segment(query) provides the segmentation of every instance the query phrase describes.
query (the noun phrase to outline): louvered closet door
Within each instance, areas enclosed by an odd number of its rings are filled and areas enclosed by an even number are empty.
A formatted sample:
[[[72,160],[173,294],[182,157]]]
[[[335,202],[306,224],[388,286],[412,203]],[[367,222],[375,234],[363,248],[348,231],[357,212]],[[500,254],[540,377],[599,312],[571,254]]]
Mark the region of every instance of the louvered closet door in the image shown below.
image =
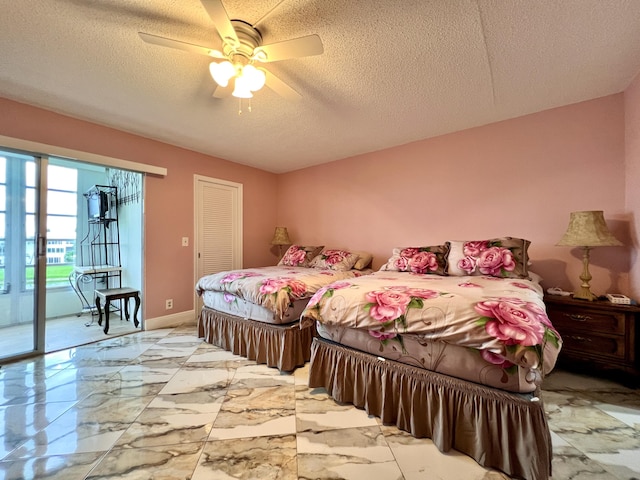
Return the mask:
[[[196,281],[202,276],[223,271],[242,268],[242,185],[235,183],[199,176],[195,176],[196,208],[196,243],[194,247],[196,252]]]

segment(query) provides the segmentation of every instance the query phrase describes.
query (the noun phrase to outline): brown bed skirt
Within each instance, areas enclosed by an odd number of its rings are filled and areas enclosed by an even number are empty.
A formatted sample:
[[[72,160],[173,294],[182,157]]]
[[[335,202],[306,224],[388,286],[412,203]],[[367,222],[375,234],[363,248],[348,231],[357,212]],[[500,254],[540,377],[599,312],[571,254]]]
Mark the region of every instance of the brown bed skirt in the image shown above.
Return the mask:
[[[352,404],[379,418],[386,425],[394,425],[418,438],[424,437],[431,438],[436,446],[444,452],[454,449],[474,458],[480,465],[501,470],[509,475],[534,480],[547,480],[551,474],[552,447],[550,434],[542,401],[533,395],[510,393],[378,357],[342,346],[316,336],[312,342],[309,387],[324,387],[332,398],[341,403]]]
[[[304,365],[310,358],[311,344],[315,331],[314,327],[301,329],[299,322],[283,325],[270,324],[241,318],[204,307],[200,314],[198,322],[198,337],[204,337],[205,341],[231,352],[262,364],[287,372]]]

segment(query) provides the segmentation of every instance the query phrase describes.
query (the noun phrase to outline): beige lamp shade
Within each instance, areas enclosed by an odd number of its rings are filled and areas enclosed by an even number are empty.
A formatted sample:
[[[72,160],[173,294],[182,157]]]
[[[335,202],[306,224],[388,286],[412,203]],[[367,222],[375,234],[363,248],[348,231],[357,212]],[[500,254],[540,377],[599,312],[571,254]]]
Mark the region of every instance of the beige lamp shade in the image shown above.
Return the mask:
[[[619,246],[623,244],[609,231],[604,218],[603,211],[579,211],[570,213],[570,221],[567,230],[562,238],[557,244],[559,246],[581,246],[586,247],[609,246]]]
[[[291,245],[292,243],[289,237],[288,232],[286,227],[276,227],[275,229],[274,236],[271,242],[272,245],[276,245],[280,246],[287,245]]]

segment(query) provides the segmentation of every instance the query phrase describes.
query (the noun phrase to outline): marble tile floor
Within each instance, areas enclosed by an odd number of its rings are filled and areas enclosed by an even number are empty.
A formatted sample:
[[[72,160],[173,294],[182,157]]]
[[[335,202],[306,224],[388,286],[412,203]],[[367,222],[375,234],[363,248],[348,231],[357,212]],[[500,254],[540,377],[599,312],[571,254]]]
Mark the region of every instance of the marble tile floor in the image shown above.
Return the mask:
[[[440,454],[429,439],[416,439],[395,428],[380,425],[378,420],[351,406],[336,404],[323,389],[307,388],[308,365],[290,375],[259,365],[201,341],[192,326],[139,332],[49,354],[37,358],[1,365],[0,379],[0,479],[138,479],[142,480],[279,479],[385,479],[495,480],[509,478],[500,472],[487,470],[469,458],[455,452]],[[543,396],[554,441],[553,480],[603,480],[640,478],[640,392],[612,382],[556,371],[545,380]]]

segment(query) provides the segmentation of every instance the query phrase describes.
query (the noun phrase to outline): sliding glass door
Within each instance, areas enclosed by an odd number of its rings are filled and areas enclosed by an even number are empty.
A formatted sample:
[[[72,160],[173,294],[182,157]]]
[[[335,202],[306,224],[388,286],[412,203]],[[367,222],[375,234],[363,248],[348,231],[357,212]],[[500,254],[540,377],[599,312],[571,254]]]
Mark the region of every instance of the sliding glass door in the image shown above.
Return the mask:
[[[127,233],[122,246],[118,236],[118,283],[142,290],[142,175],[81,161],[0,148],[0,363],[25,356],[58,350],[105,338],[102,329],[98,327],[94,298],[94,289],[106,284],[104,276],[76,274],[94,266],[87,256],[95,240],[90,234],[95,223],[89,216],[88,192],[93,191],[96,185],[106,186],[121,195],[115,195],[108,206],[116,213],[106,228]],[[125,334],[136,330],[133,324],[122,322],[113,334]]]
[[[38,320],[38,293],[40,289],[39,275],[46,267],[46,254],[43,250],[45,243],[43,236],[38,233],[44,231],[39,213],[42,209],[45,201],[39,194],[41,182],[46,183],[46,178],[41,178],[39,172],[47,170],[42,168],[43,160],[27,155],[6,151],[0,151],[0,359],[25,355],[44,349],[44,316]]]

